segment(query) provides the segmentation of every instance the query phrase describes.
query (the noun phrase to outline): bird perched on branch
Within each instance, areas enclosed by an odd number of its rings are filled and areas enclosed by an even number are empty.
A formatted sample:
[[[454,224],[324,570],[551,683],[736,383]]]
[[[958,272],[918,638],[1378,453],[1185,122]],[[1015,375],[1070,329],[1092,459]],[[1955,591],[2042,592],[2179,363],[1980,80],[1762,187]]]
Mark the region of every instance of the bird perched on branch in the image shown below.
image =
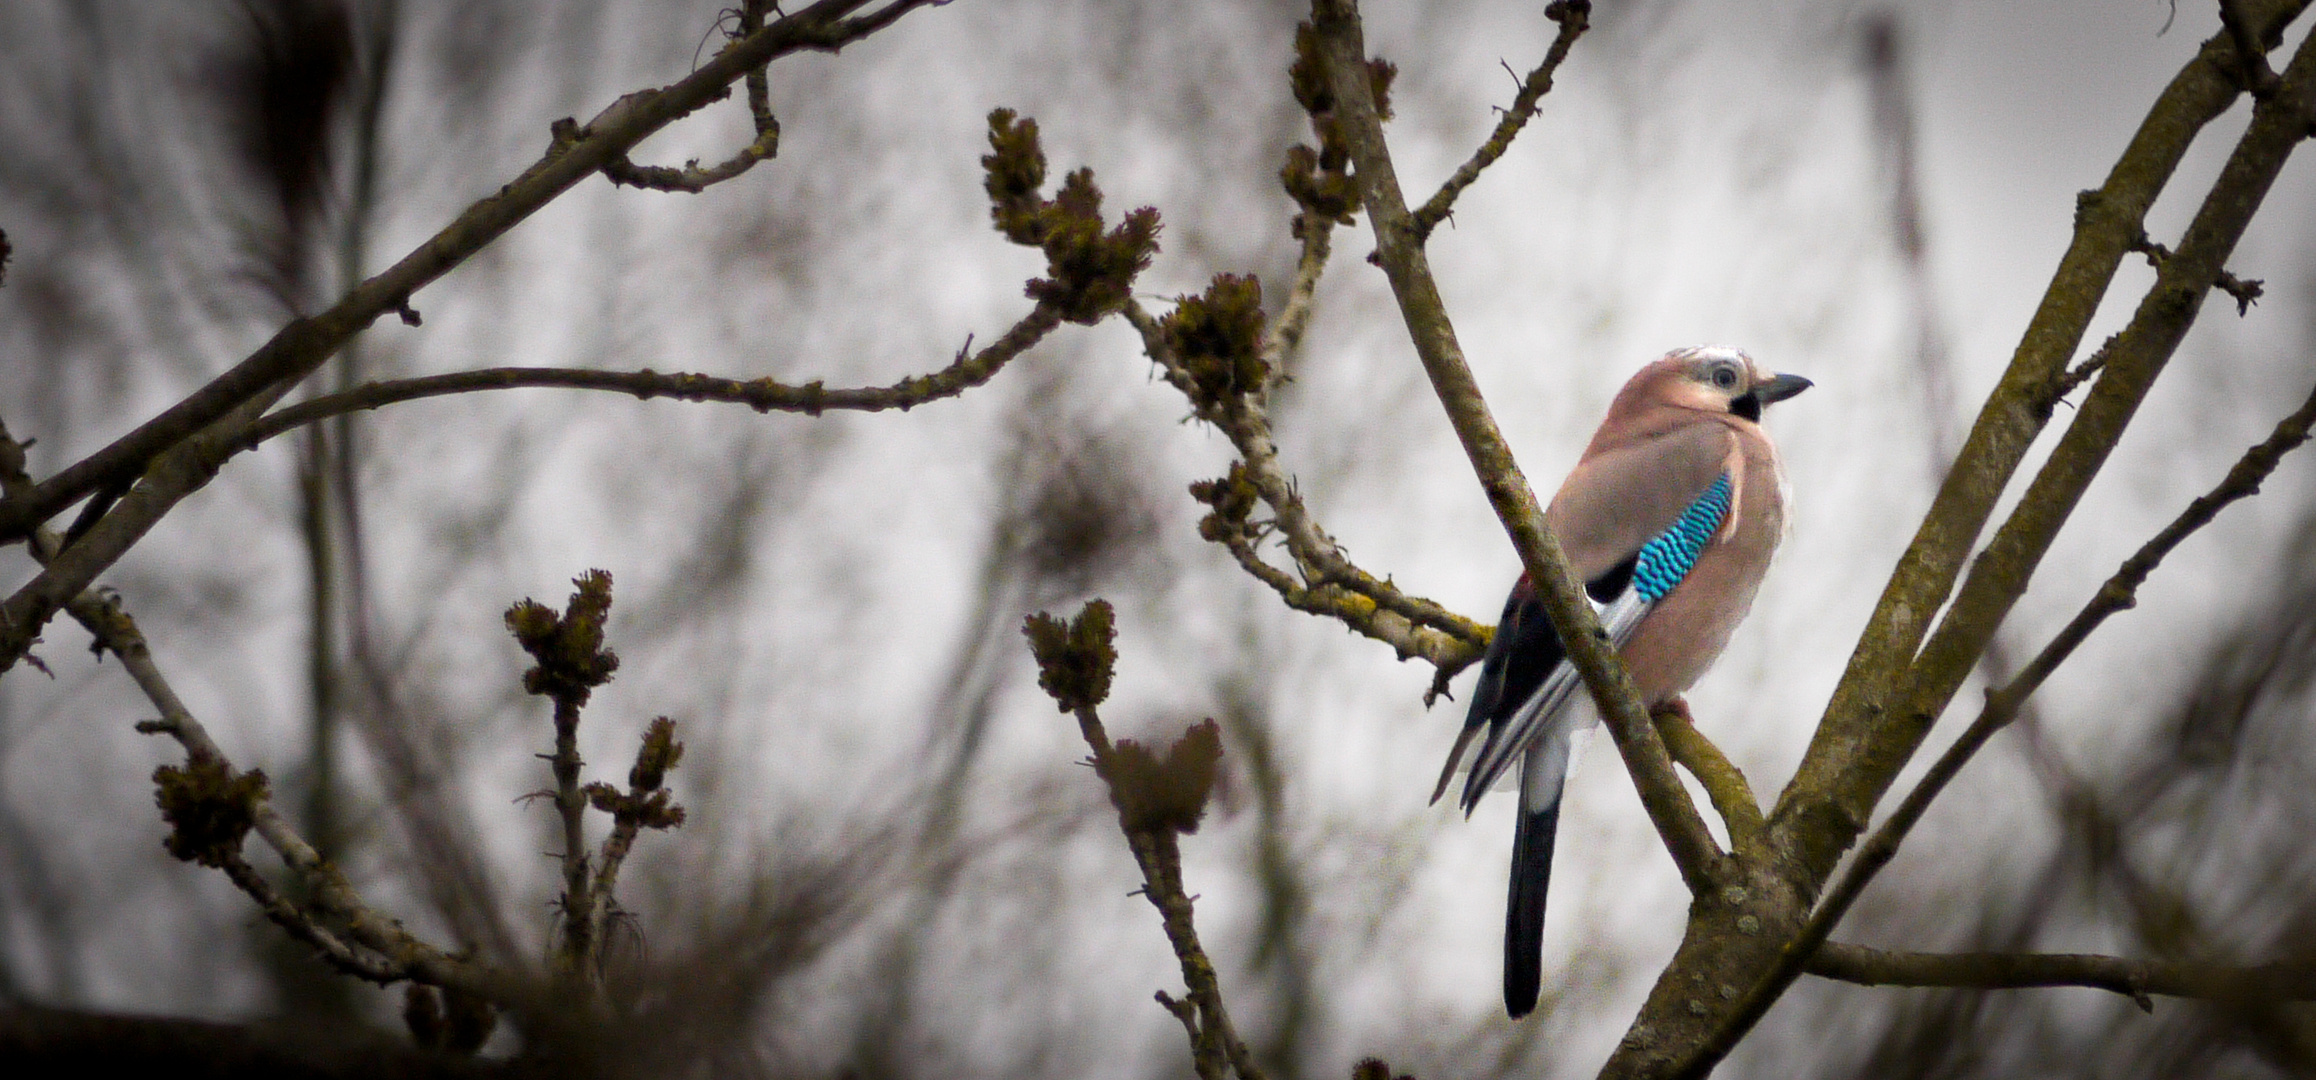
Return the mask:
[[[1813,385],[1799,376],[1764,372],[1740,349],[1708,346],[1677,350],[1641,369],[1619,392],[1586,450],[1545,514],[1645,703],[1653,709],[1690,687],[1713,662],[1748,609],[1785,527],[1783,481],[1776,449],[1760,425],[1762,410]],[[1460,800],[1468,816],[1481,797],[1518,765],[1520,800],[1510,878],[1504,973],[1505,1006],[1515,1019],[1532,1011],[1539,993],[1543,916],[1558,817],[1574,737],[1598,722],[1599,714],[1524,573],[1513,588],[1483,661],[1466,720],[1432,797],[1435,802],[1448,788],[1468,747],[1482,737]]]

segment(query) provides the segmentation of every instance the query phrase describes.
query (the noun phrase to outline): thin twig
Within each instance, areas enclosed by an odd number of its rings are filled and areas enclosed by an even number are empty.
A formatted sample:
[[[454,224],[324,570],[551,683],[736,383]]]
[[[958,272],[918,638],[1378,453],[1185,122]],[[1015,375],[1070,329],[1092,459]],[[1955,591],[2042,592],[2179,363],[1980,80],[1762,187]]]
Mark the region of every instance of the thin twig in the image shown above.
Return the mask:
[[[561,869],[564,885],[558,921],[562,936],[555,952],[565,961],[566,973],[576,976],[596,969],[596,907],[604,901],[591,887],[590,860],[584,836],[584,812],[588,803],[581,790],[580,775],[584,763],[575,744],[581,704],[567,698],[557,699],[553,716],[554,752],[548,759],[555,784],[552,797],[562,834]]]
[[[1263,1074],[1232,1022],[1222,997],[1218,973],[1203,949],[1194,924],[1193,902],[1183,886],[1178,838],[1169,827],[1136,827],[1121,811],[1120,824],[1145,881],[1141,893],[1159,911],[1164,930],[1176,954],[1188,994],[1187,1001],[1171,1002],[1162,994],[1159,1001],[1182,1021],[1191,1037],[1194,1065],[1202,1080],[1223,1080],[1225,1064],[1243,1080],[1263,1080]],[[1103,773],[1115,750],[1093,704],[1082,704],[1073,711],[1099,773]]]
[[[327,964],[348,975],[383,986],[407,978],[407,972],[376,954],[351,946],[315,920],[312,915],[286,897],[238,854],[234,853],[224,858],[220,868],[232,882],[254,901],[268,918],[292,937],[316,951]]]
[[[2223,269],[2216,276],[2213,286],[2230,295],[2236,301],[2239,317],[2247,315],[2251,306],[2264,296],[2264,281],[2257,279],[2243,279]],[[2131,250],[2143,254],[2151,267],[2159,270],[2172,255],[2165,245],[2154,241],[2142,234],[2131,246]]]
[[[2141,960],[2085,954],[1997,953],[1934,954],[1885,951],[1830,941],[1818,949],[1806,967],[1810,974],[1865,985],[1991,989],[2078,986],[2107,990],[2129,997],[2143,1009],[2151,1009],[2150,995],[2262,1004],[2316,1000],[2316,966],[2304,962],[2238,966],[2171,960]]]
[[[1061,323],[1057,311],[1041,304],[994,342],[976,352],[962,348],[949,366],[927,375],[909,377],[887,386],[828,389],[819,380],[796,386],[767,378],[740,380],[700,374],[553,368],[494,368],[371,383],[344,392],[326,395],[269,414],[238,433],[230,448],[244,451],[294,428],[332,416],[442,395],[520,388],[560,388],[624,393],[645,400],[658,398],[743,404],[760,412],[781,411],[817,416],[828,410],[867,411],[902,410],[957,395],[988,382],[1011,361],[1035,345]]]
[[[1426,241],[1437,225],[1451,214],[1453,204],[1462,191],[1478,179],[1481,172],[1507,152],[1515,137],[1538,111],[1538,102],[1552,88],[1553,77],[1578,37],[1589,28],[1590,0],[1555,0],[1545,8],[1545,16],[1559,25],[1559,31],[1540,64],[1530,72],[1489,138],[1463,163],[1428,201],[1413,213],[1414,234],[1418,245]]]
[[[756,164],[776,155],[779,141],[779,129],[776,122],[730,158],[704,168],[694,159],[682,167],[639,165],[622,156],[604,165],[603,174],[615,184],[666,192],[699,193],[716,184],[733,179],[747,172]]]
[[[2093,377],[2105,367],[2117,340],[2117,335],[2110,335],[2090,356],[2064,373],[2052,387],[2049,397],[2052,402],[2060,401]]]
[[[529,1001],[529,991],[511,976],[474,961],[454,957],[412,936],[399,921],[372,910],[335,866],[324,860],[280,814],[270,799],[258,799],[252,807],[253,830],[276,852],[310,898],[310,907],[288,901],[234,852],[221,858],[221,868],[277,924],[318,951],[324,960],[357,978],[384,983],[406,978],[436,986],[454,987],[506,1006]],[[112,596],[89,590],[73,598],[66,608],[105,650],[113,654],[160,714],[160,719],[139,725],[141,730],[174,738],[194,761],[215,761],[230,769],[230,760],[165,679],[134,621]],[[44,529],[33,538],[33,552],[44,558],[53,556],[61,539]]]
[[[1178,834],[1195,830],[1213,790],[1222,753],[1219,726],[1210,720],[1191,729],[1162,757],[1131,741],[1112,744],[1096,708],[1108,693],[1116,662],[1114,614],[1108,603],[1096,598],[1067,623],[1043,612],[1025,619],[1024,630],[1040,669],[1039,683],[1062,710],[1073,715],[1090,750],[1095,773],[1108,788],[1120,826],[1145,880],[1141,893],[1159,910],[1164,929],[1180,965],[1189,998],[1179,1002],[1160,992],[1156,1000],[1183,1023],[1191,1041],[1194,1065],[1202,1080],[1223,1080],[1227,1068],[1244,1080],[1261,1080],[1262,1074],[1228,1016],[1216,970],[1200,944],[1193,920],[1193,903],[1182,884]]]
[[[665,776],[681,758],[683,746],[674,741],[675,724],[663,716],[648,726],[634,766],[630,769],[628,790],[623,794],[608,783],[590,784],[585,790],[593,806],[612,815],[615,824],[601,846],[592,886],[594,899],[592,939],[598,946],[597,967],[608,957],[608,923],[618,909],[614,896],[620,871],[642,828],[669,829],[682,825],[686,815],[682,807],[673,805],[664,784]]]
[[[702,169],[695,160],[680,169],[657,166],[638,166],[624,153],[604,165],[603,174],[614,183],[654,190],[698,193],[715,184],[733,179],[777,154],[781,128],[770,108],[766,64],[750,69],[744,78],[748,105],[755,134],[753,141],[722,162]],[[734,39],[744,39],[762,28],[766,10],[774,6],[766,0],[746,0],[739,9]]]

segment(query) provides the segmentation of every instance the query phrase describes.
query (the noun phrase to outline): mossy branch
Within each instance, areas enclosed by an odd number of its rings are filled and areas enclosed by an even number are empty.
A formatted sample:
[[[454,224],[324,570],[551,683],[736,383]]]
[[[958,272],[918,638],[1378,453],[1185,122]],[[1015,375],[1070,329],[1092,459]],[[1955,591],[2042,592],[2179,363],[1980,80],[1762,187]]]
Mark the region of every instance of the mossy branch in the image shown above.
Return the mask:
[[[1990,691],[1978,717],[1940,757],[1863,846],[1780,955],[1778,964],[1758,982],[1738,1013],[1739,1017],[1766,1010],[1774,991],[1805,970],[1815,972],[1828,937],[1874,877],[1887,865],[1932,803],[1986,743],[2014,721],[2033,693],[2107,618],[2134,605],[2137,590],[2178,544],[2214,519],[2226,506],[2255,494],[2285,454],[2305,443],[2316,426],[2316,389],[2300,408],[2279,422],[2269,437],[2247,451],[2213,490],[2196,499],[2119,567],[2067,625],[2008,684]],[[1948,965],[1938,971],[1961,971],[1970,967]],[[1899,981],[1897,975],[1876,981]]]
[[[1765,817],[1746,777],[1719,748],[1698,730],[1685,699],[1677,697],[1651,714],[1672,758],[1698,780],[1724,823],[1730,837],[1732,850],[1741,857],[1760,858],[1767,854]]]
[[[1382,132],[1382,119],[1372,95],[1356,5],[1348,0],[1317,0],[1313,20],[1336,98],[1337,115],[1377,242],[1376,258],[1390,282],[1414,347],[1492,505],[1507,530],[1567,652],[1599,705],[1652,821],[1693,894],[1714,889],[1723,856],[1686,791],[1622,661],[1610,645],[1543,516],[1543,508],[1520,471],[1466,363],[1404,201]]]
[[[2078,196],[2074,235],[2000,383],[1987,400],[1913,540],[1901,557],[1860,639],[1802,764],[1770,814],[1773,839],[1796,853],[1806,873],[1823,879],[1868,820],[1879,786],[1850,784],[1846,770],[1852,757],[1890,739],[1874,739],[1873,728],[1905,707],[1895,692],[2000,497],[2061,396],[2082,379],[2069,376],[2068,365],[2123,258],[2144,238],[2145,215],[2202,128],[2239,98],[2237,49],[2229,33],[2209,38],[2160,95],[2102,185]],[[2308,6],[2308,0],[2271,0],[2242,6],[2261,40],[2271,40]],[[1898,753],[1880,752],[1875,776],[1892,776],[1916,740],[1898,739]],[[2082,377],[2106,365],[2112,342],[2088,363]]]
[[[2256,105],[2253,118],[2173,253],[2160,264],[2156,280],[2109,351],[2109,358],[2051,455],[2037,473],[2015,509],[1971,565],[1942,621],[1897,683],[1888,709],[1831,794],[1855,811],[1866,811],[1895,777],[1964,680],[2029,579],[2182,340],[2278,173],[2316,118],[2316,39],[2302,43],[2276,95]]]
[[[2212,37],[2166,90],[2100,191],[2085,193],[2078,205],[2077,234],[2001,385],[1995,390],[1874,614],[1806,756],[1770,817],[1770,840],[1803,898],[1818,892],[1980,655],[2183,336],[2281,166],[2316,118],[2316,40],[2304,41],[2277,94],[2255,107],[2254,118],[2128,326],[2075,375],[2065,364],[2123,255],[2145,244],[2142,217],[2195,133],[2237,96],[2233,34]],[[1748,987],[1687,1051],[1651,1060],[1623,1059],[1619,1075],[1703,1076],[1745,1035],[1801,968],[1866,876],[1844,882],[1787,936],[1771,963],[1747,974]],[[1927,632],[1981,526],[2058,397],[2092,372],[2097,379],[2058,446],[1971,569],[1934,635]],[[2017,695],[1989,702],[1990,709],[2015,710],[2031,687],[2073,648],[2070,643],[2031,664]],[[2256,14],[2264,40],[2307,5],[2297,2],[2263,5]],[[1916,817],[1933,791],[1919,788],[1898,813]],[[1982,712],[1978,742],[2008,720]],[[1671,968],[1659,989],[1694,973]],[[1878,843],[1859,860],[1889,858]],[[1968,749],[1945,767],[1958,770]]]

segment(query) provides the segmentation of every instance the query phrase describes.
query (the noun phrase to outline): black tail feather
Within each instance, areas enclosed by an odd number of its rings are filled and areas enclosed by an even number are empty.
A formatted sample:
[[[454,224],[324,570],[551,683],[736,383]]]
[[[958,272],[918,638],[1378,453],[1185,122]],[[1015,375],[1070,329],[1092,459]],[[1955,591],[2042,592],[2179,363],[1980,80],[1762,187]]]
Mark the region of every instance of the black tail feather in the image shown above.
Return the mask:
[[[1510,1017],[1520,1018],[1533,1010],[1539,996],[1545,904],[1556,835],[1559,803],[1555,798],[1549,806],[1537,812],[1520,814],[1515,833],[1509,889],[1503,981],[1505,1003]]]

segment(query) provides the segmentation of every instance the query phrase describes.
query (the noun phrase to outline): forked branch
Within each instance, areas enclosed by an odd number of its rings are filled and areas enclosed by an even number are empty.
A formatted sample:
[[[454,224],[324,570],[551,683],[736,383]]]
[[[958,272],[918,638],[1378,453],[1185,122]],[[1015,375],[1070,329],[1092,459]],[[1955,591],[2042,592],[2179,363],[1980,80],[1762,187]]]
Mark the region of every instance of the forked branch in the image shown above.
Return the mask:
[[[2248,450],[2212,490],[2196,499],[2119,567],[2067,625],[2006,685],[1990,691],[1978,717],[1942,755],[1863,846],[1838,881],[1827,892],[1761,986],[1781,985],[1801,970],[1816,972],[1822,945],[1871,880],[1889,862],[1932,803],[1986,743],[2015,719],[2031,695],[2109,616],[2134,606],[2137,590],[2177,545],[2215,518],[2226,506],[2255,494],[2285,455],[2306,442],[2316,424],[2316,389],[2298,409],[2279,423],[2269,437]],[[2114,966],[2136,962],[2116,960]]]
[[[1377,243],[1376,258],[1390,282],[1414,347],[1491,503],[1506,528],[1566,650],[1600,707],[1648,812],[1692,893],[1711,892],[1721,874],[1722,854],[1675,772],[1673,763],[1621,659],[1611,647],[1543,516],[1543,509],[1517,465],[1465,361],[1397,181],[1370,86],[1358,12],[1352,0],[1316,0],[1313,21],[1337,100],[1337,113]]]
[[[1541,62],[1529,73],[1488,139],[1446,180],[1437,192],[1412,214],[1416,243],[1424,243],[1436,227],[1450,216],[1455,199],[1477,179],[1483,170],[1502,157],[1528,121],[1538,112],[1538,102],[1552,88],[1554,76],[1575,42],[1589,28],[1590,0],[1555,0],[1546,7],[1545,16],[1558,24],[1559,30]]]

